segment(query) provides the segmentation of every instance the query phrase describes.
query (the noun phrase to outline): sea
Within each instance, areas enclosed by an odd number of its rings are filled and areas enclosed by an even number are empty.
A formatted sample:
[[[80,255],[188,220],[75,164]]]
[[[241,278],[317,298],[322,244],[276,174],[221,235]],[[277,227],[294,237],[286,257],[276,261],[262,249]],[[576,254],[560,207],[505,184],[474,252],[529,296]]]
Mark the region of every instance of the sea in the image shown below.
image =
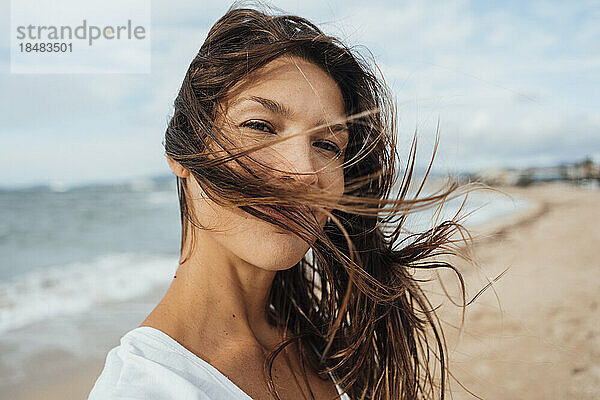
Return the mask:
[[[118,339],[124,332],[137,326],[163,295],[178,266],[180,238],[180,219],[175,176],[126,182],[68,187],[63,185],[43,186],[0,191],[0,395],[32,378],[32,374],[42,374],[45,367],[50,373],[61,365],[72,365],[75,359],[103,359],[108,349],[118,343]],[[470,193],[463,213],[476,210],[463,221],[465,226],[472,227],[530,206],[527,200],[482,191]],[[414,231],[428,227],[437,219],[432,209],[414,214],[408,223]],[[464,197],[447,202],[438,220],[454,216]],[[53,360],[47,366],[39,361],[44,353]]]

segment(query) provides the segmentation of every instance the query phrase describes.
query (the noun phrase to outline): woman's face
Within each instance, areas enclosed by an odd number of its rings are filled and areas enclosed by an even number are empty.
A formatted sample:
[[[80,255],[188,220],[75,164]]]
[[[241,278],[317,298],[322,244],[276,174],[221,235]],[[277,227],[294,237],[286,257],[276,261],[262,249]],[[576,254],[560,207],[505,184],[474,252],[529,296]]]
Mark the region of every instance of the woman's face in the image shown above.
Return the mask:
[[[300,135],[254,152],[250,156],[255,160],[285,172],[271,171],[270,175],[278,179],[287,176],[294,180],[294,186],[309,185],[342,196],[344,189],[344,178],[341,166],[348,140],[348,132],[345,128],[345,111],[342,93],[335,81],[318,66],[298,58],[285,56],[272,61],[257,71],[248,79],[235,86],[233,94],[223,105],[224,115],[216,122],[227,132],[231,132],[234,143],[244,145],[256,144],[276,138],[288,136],[325,124],[338,124],[330,129],[319,130],[306,135]],[[291,268],[308,252],[309,246],[294,234],[251,215],[238,208],[226,208],[218,205],[206,197],[194,179],[188,179],[197,218],[203,226],[214,227],[218,231],[201,231],[198,237],[203,241],[207,240],[227,253],[263,269],[278,270]],[[321,226],[325,224],[327,217],[317,211],[317,217]],[[252,162],[243,158],[245,165],[252,166]],[[219,120],[227,121],[225,125],[220,124]],[[299,172],[310,174],[294,175]],[[232,168],[238,165],[233,161]]]

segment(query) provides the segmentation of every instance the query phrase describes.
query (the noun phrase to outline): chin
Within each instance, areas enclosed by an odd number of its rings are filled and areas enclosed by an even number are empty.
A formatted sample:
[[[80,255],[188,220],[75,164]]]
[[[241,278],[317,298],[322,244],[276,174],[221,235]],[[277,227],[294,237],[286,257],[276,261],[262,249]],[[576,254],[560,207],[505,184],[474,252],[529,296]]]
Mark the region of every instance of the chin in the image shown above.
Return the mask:
[[[273,271],[289,269],[298,263],[306,254],[311,246],[293,233],[245,212],[239,210],[226,225],[234,228],[224,235],[218,235],[220,243],[234,254],[248,263],[265,270]]]
[[[310,248],[309,244],[291,232],[262,220],[258,220],[253,223],[252,229],[244,230],[243,232],[239,232],[236,238],[230,238],[228,247],[235,253],[249,263],[265,270],[283,270],[291,268],[301,260]]]
[[[310,247],[306,242],[292,233],[272,225],[271,232],[265,233],[260,238],[256,236],[249,243],[255,250],[251,250],[250,252],[256,260],[253,264],[264,269],[271,270],[283,270],[291,268],[301,260],[306,254]]]

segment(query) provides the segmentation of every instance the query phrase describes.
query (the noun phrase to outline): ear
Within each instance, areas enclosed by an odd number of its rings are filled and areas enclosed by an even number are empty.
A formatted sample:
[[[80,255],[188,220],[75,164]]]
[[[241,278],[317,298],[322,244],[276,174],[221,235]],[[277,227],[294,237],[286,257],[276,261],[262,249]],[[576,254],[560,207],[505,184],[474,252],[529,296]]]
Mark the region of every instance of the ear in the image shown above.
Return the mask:
[[[170,167],[173,173],[178,176],[182,178],[187,178],[190,174],[190,172],[169,156],[167,154],[167,160]]]

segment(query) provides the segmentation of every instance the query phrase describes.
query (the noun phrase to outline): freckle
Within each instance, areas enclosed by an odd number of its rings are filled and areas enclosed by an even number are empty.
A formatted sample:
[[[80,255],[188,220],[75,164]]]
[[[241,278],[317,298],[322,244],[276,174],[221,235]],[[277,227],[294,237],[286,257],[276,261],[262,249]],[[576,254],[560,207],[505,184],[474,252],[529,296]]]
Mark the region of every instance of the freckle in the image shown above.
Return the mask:
[[[235,318],[235,314],[232,314],[232,317]]]

